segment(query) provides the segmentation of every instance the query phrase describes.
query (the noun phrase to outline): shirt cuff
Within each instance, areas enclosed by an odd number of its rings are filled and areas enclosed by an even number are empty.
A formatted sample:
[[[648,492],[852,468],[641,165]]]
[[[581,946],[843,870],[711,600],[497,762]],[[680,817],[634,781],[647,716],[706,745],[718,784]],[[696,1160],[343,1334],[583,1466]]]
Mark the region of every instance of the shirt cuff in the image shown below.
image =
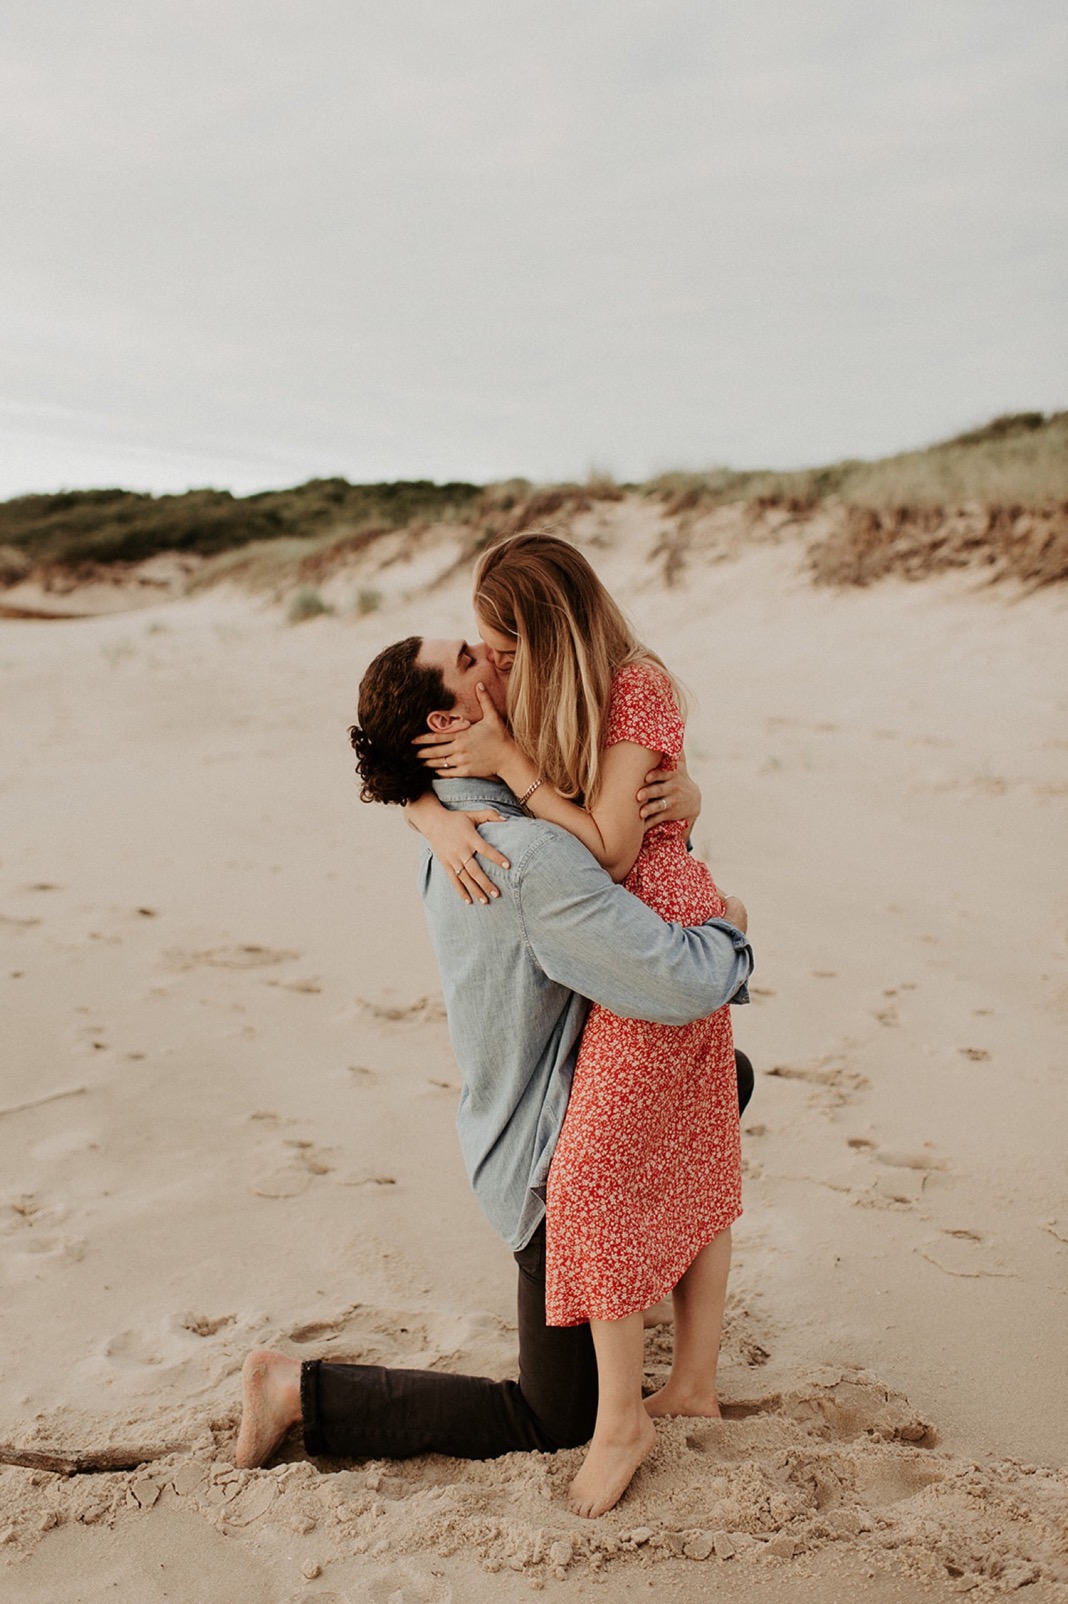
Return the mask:
[[[748,937],[729,921],[719,918],[714,918],[706,922],[709,926],[721,929],[731,937],[735,953],[747,952],[749,960],[749,975],[752,974],[755,964],[752,950]],[[729,1000],[730,1005],[749,1004],[748,975]]]

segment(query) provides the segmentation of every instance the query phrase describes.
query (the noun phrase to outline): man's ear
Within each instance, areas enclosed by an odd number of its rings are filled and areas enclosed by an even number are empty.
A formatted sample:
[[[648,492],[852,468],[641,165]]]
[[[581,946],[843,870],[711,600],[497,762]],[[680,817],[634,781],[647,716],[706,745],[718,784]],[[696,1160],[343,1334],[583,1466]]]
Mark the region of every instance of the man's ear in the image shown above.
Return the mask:
[[[428,728],[435,732],[447,732],[458,722],[462,722],[460,715],[454,711],[433,711],[428,714],[427,721]]]

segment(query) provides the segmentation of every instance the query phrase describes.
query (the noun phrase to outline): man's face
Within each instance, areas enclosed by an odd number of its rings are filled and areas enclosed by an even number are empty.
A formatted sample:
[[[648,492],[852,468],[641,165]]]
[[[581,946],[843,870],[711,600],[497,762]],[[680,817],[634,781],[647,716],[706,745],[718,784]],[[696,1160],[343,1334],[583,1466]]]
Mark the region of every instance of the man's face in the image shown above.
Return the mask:
[[[446,689],[456,697],[451,712],[474,723],[481,720],[482,714],[475,687],[481,683],[497,711],[503,716],[506,709],[506,690],[486,645],[481,642],[471,646],[464,640],[424,639],[415,660],[418,666],[440,669]]]

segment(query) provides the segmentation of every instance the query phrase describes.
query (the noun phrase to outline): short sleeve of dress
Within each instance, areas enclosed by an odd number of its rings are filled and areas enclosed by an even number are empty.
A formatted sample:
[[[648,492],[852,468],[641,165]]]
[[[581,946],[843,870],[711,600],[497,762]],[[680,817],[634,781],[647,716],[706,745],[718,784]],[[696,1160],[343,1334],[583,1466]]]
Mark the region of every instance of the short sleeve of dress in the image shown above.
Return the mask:
[[[653,665],[626,664],[614,678],[604,744],[608,746],[628,741],[662,754],[674,764],[683,750],[684,724],[667,676]]]

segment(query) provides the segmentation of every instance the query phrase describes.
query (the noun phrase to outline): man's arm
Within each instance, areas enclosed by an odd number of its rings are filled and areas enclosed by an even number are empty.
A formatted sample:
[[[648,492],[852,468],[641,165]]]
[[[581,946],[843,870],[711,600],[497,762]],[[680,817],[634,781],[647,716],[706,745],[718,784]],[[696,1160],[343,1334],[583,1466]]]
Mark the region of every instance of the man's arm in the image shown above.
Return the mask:
[[[615,884],[577,840],[561,831],[544,832],[517,869],[516,896],[525,936],[540,967],[550,978],[599,1003],[620,1016],[679,1026],[709,1015],[728,1001],[748,1002],[745,986],[753,967],[753,953],[744,934],[724,919],[693,928],[666,922],[621,886]]]

